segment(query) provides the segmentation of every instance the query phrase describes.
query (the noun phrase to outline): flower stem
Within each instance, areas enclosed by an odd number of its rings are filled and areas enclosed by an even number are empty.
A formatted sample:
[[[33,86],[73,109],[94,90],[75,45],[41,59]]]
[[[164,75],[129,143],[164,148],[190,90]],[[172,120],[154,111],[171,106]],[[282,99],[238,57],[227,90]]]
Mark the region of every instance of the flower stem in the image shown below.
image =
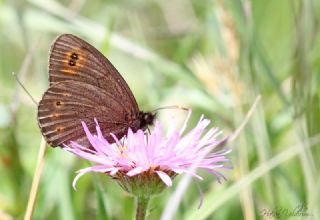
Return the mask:
[[[139,196],[138,198],[137,196],[137,201],[136,216],[136,220],[145,220],[146,215],[149,201],[151,199],[148,197],[143,197]]]
[[[38,193],[40,179],[44,165],[45,156],[46,146],[46,142],[44,138],[42,137],[39,151],[38,156],[37,164],[36,167],[32,182],[32,184],[31,188],[27,205],[26,212],[24,218],[24,220],[31,220],[36,199],[37,191]]]

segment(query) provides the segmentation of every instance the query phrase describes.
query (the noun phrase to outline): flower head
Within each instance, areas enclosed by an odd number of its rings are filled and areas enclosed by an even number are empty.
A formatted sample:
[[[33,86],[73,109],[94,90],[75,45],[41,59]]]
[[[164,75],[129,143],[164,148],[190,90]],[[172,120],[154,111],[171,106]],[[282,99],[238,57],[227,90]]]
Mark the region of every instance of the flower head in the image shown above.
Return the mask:
[[[189,169],[192,167],[203,169],[215,175],[218,181],[222,175],[216,170],[219,168],[225,168],[224,163],[228,161],[226,154],[231,150],[214,151],[216,147],[223,143],[227,139],[217,140],[217,136],[222,133],[216,128],[211,128],[206,132],[206,128],[210,124],[210,120],[201,117],[196,126],[190,131],[185,134],[183,134],[191,114],[191,111],[180,131],[175,131],[173,122],[169,127],[165,135],[160,121],[156,121],[153,131],[149,134],[145,134],[141,129],[134,133],[129,129],[126,137],[121,142],[113,135],[115,143],[111,144],[104,138],[97,122],[96,123],[96,134],[92,134],[84,122],[82,122],[83,127],[88,139],[92,146],[91,150],[73,142],[64,149],[96,164],[92,166],[81,170],[80,169],[73,183],[74,188],[79,177],[88,172],[97,172],[106,173],[115,178],[122,187],[129,192],[136,195],[160,193],[164,187],[172,185],[172,180],[177,174],[186,173],[190,174],[196,178],[202,180],[202,177],[198,175],[194,169]],[[141,188],[141,183],[148,186]]]

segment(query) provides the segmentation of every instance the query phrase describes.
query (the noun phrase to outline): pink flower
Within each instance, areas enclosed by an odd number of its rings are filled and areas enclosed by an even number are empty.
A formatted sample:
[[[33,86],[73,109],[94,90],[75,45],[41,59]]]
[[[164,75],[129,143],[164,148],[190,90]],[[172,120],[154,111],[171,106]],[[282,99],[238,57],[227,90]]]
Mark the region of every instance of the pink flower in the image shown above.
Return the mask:
[[[129,192],[136,189],[128,189],[132,186],[123,183],[142,178],[144,183],[146,180],[161,181],[167,186],[171,186],[173,177],[178,174],[187,173],[202,181],[202,177],[197,174],[195,169],[189,169],[194,165],[196,168],[203,169],[216,176],[219,182],[221,175],[217,169],[226,168],[223,163],[228,161],[226,156],[231,150],[214,151],[217,146],[224,143],[227,139],[217,140],[217,138],[222,132],[217,128],[211,128],[205,131],[211,121],[202,116],[196,126],[190,131],[185,134],[183,134],[191,114],[191,110],[184,124],[179,131],[175,131],[173,122],[169,127],[165,135],[160,121],[156,121],[153,131],[149,134],[139,129],[135,134],[129,129],[126,137],[120,142],[114,135],[115,143],[111,144],[103,137],[98,122],[96,128],[97,134],[91,134],[85,123],[81,122],[85,132],[93,148],[91,149],[86,148],[74,142],[64,148],[66,150],[73,153],[78,156],[94,163],[95,165],[78,171],[78,173],[73,182],[73,187],[75,187],[77,180],[83,175],[89,172],[97,172],[106,173],[118,180],[119,184]]]

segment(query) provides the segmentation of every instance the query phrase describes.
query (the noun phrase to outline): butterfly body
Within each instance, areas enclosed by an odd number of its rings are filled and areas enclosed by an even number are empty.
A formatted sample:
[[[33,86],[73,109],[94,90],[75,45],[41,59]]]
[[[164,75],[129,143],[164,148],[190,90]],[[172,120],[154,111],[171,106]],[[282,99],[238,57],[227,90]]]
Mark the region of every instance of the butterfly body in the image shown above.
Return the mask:
[[[95,125],[94,118],[96,118],[101,128],[104,137],[110,142],[114,142],[114,138],[109,134],[112,133],[119,139],[125,135],[130,127],[135,132],[139,129],[145,130],[148,126],[152,124],[155,118],[155,114],[141,112],[134,97],[126,82],[112,64],[97,50],[92,46],[83,40],[71,34],[62,34],[54,42],[51,48],[49,58],[49,77],[50,87],[44,94],[38,106],[38,123],[43,135],[49,144],[53,147],[71,143],[69,141],[74,141],[90,147],[80,122],[85,122],[91,132],[95,132]]]

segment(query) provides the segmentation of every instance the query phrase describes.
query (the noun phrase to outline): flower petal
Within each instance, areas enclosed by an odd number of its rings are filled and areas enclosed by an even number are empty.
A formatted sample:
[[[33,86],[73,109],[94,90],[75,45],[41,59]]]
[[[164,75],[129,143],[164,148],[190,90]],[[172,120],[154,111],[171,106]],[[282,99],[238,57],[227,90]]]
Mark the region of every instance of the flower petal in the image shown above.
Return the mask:
[[[181,136],[182,135],[187,126],[187,124],[191,116],[192,112],[191,108],[190,110],[189,108],[188,114],[184,122],[182,127],[181,128],[179,132]]]
[[[126,173],[126,175],[131,176],[133,176],[143,172],[149,169],[149,167],[137,167],[133,169]]]
[[[203,203],[203,201],[204,195],[202,190],[198,183],[196,182],[197,187],[199,191],[200,199],[198,207],[198,209],[200,209]]]
[[[80,177],[87,173],[92,171],[91,167],[90,167],[88,168],[87,168],[77,171],[78,173],[74,179],[72,185],[75,191],[76,191],[76,184]]]
[[[173,186],[172,185],[172,181],[170,177],[164,172],[160,171],[156,171],[156,172],[162,181],[169,187]]]

